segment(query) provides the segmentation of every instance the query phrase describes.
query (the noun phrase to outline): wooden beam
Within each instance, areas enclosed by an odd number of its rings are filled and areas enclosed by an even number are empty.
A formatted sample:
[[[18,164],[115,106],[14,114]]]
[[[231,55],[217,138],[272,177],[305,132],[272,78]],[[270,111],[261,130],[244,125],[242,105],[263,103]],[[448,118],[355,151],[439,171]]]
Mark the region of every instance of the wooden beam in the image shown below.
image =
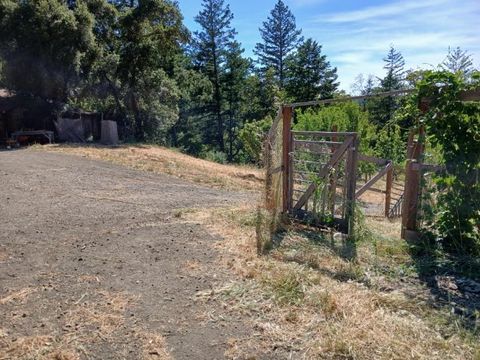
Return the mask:
[[[419,204],[419,199],[421,191],[421,180],[422,172],[414,168],[414,164],[422,160],[424,149],[424,145],[422,142],[422,138],[424,135],[424,129],[422,126],[419,131],[419,141],[413,141],[413,136],[409,136],[409,158],[407,158],[406,167],[405,192],[402,213],[402,225],[401,234],[403,239],[406,239],[407,231],[417,231],[417,225],[418,219],[417,219]]]
[[[385,210],[384,214],[387,219],[389,216],[391,203],[391,199],[393,182],[393,172],[394,168],[393,167],[393,163],[390,163],[391,166],[389,168],[387,172],[386,184],[385,193]]]
[[[324,131],[292,131],[293,134],[297,136],[304,136],[325,137],[331,137],[329,138],[338,137],[345,137],[357,135],[356,134],[355,132],[336,132],[328,131],[330,132]]]
[[[335,98],[329,99],[308,101],[302,102],[293,103],[286,105],[294,108],[299,107],[304,107],[320,105],[334,103],[338,103],[351,101],[366,100],[373,98],[393,96],[406,95],[413,93],[415,89],[408,89],[404,90],[397,90],[375,94],[370,95],[354,96],[347,97],[341,98]],[[474,89],[461,92],[459,96],[461,101],[480,101],[480,89]],[[428,104],[428,99],[423,103]],[[421,102],[425,100],[423,98]]]
[[[293,147],[295,150],[302,149],[306,149],[310,150],[310,152],[317,154],[330,154],[331,152],[331,148],[335,149],[336,148],[340,147],[343,143],[337,143],[333,144],[332,142],[314,142],[299,140],[294,140]]]
[[[328,203],[330,213],[332,217],[334,217],[335,211],[336,196],[338,176],[337,172],[332,173],[334,174],[330,174],[329,185],[329,200],[328,198],[329,205]],[[333,133],[337,133],[337,129],[338,129],[337,125],[332,125],[331,129]],[[331,140],[334,142],[338,142],[338,136],[332,136]],[[335,148],[331,147],[332,156],[335,151]]]
[[[459,97],[461,101],[480,101],[480,89],[475,89],[473,90],[469,90],[460,92]]]
[[[354,235],[355,225],[354,227],[355,221],[356,184],[357,176],[358,153],[359,143],[359,138],[355,135],[352,139],[352,146],[349,147],[347,156],[346,167],[346,194],[345,219],[347,226],[347,231],[349,238],[353,239]]]
[[[373,98],[403,95],[412,93],[415,90],[411,89],[404,90],[396,90],[369,95],[353,96],[341,98],[336,98],[320,100],[293,103],[286,106],[297,107],[302,107],[320,105],[334,103],[338,103],[359,100],[367,100]]]
[[[392,163],[389,163],[388,165],[366,183],[356,192],[355,196],[357,199],[366,191],[371,187],[385,175],[392,167]]]
[[[423,164],[424,163],[414,163],[412,166],[414,170],[419,171],[419,170],[424,171],[437,172],[441,172],[446,170],[446,167],[443,165]]]

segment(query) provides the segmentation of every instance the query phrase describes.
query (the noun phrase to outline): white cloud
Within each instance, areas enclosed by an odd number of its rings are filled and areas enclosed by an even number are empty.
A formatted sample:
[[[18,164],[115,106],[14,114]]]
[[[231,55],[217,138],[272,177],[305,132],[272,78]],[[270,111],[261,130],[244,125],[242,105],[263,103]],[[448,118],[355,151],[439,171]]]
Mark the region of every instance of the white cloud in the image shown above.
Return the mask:
[[[414,10],[429,8],[433,6],[441,6],[448,0],[424,0],[420,1],[404,1],[376,6],[368,7],[364,9],[353,11],[334,14],[327,18],[327,21],[334,22],[349,22],[362,21],[379,17],[390,16],[396,16]]]
[[[325,2],[325,0],[292,0],[288,3],[293,7],[297,7],[297,8],[315,5]]]
[[[478,32],[480,15],[480,0],[465,0],[460,4],[455,0],[409,0],[400,2],[396,1],[377,6],[370,6],[357,10],[312,16],[303,33],[314,38],[324,45],[324,50],[334,66],[337,66],[342,88],[348,91],[355,77],[360,73],[383,76],[383,59],[391,44],[403,53],[407,68],[429,68],[438,64],[445,58],[449,46],[459,46],[473,54],[476,66],[480,63],[480,33]]]

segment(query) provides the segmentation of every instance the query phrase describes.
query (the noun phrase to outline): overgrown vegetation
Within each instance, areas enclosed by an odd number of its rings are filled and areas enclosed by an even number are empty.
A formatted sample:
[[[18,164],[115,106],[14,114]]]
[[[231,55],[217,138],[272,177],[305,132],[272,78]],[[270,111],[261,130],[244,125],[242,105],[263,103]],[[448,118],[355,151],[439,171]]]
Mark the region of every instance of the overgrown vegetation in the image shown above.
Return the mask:
[[[440,245],[449,252],[476,255],[480,254],[480,184],[479,180],[480,162],[480,106],[479,102],[461,101],[460,95],[462,91],[480,88],[480,73],[473,73],[468,82],[462,73],[438,72],[426,72],[422,80],[418,82],[416,89],[405,108],[406,113],[419,119],[417,126],[424,126],[428,137],[428,141],[437,151],[441,165],[445,165],[445,171],[435,173],[433,177],[435,188],[427,190],[431,193],[437,191],[436,201],[432,203],[430,223],[432,234]],[[420,112],[419,105],[422,100],[428,102],[424,107],[426,111]]]

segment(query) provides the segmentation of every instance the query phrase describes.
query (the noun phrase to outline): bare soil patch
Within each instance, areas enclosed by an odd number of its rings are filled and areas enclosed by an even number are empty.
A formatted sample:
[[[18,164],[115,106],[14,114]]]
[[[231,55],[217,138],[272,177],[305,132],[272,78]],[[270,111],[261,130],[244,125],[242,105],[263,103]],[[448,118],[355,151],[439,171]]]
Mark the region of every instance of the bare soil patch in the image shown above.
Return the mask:
[[[2,218],[0,237],[0,359],[210,359],[223,358],[234,340],[250,331],[249,326],[241,316],[223,321],[218,318],[224,310],[219,302],[199,303],[197,293],[211,290],[230,280],[233,275],[219,265],[219,251],[213,246],[222,239],[214,235],[199,222],[186,220],[175,214],[190,209],[231,206],[253,197],[245,192],[226,191],[199,186],[170,176],[137,171],[106,162],[94,161],[76,156],[29,150],[0,152],[0,203]],[[117,151],[131,153],[127,149]]]

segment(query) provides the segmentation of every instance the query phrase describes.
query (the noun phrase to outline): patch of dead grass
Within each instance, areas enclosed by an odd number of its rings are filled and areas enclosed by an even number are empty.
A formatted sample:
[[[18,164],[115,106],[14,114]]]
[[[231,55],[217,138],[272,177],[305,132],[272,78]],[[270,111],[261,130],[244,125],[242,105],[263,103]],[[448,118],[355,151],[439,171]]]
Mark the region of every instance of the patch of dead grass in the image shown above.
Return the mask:
[[[32,147],[36,150],[41,149],[54,152],[77,155],[93,159],[107,161],[133,168],[158,173],[166,173],[187,180],[217,188],[253,190],[261,190],[264,177],[263,171],[255,167],[226,165],[196,158],[167,148],[150,145],[143,145],[139,146],[125,145],[113,148],[96,145],[81,145],[56,144]]]
[[[147,360],[154,360],[152,359],[161,360],[168,360],[172,359],[167,350],[165,340],[162,336],[156,334],[146,333],[140,333],[137,337],[141,340],[142,344],[142,359]]]
[[[9,302],[24,302],[28,296],[36,291],[36,289],[34,288],[28,287],[13,292],[8,295],[1,298],[0,299],[0,305],[3,305]]]
[[[1,249],[0,250],[0,262],[2,262],[8,259],[8,255],[7,252]]]
[[[79,354],[74,349],[69,349],[67,345],[60,342],[55,337],[38,335],[36,336],[20,337],[15,339],[15,341],[4,339],[3,341],[0,336],[0,344],[3,342],[0,352],[0,360],[15,359],[21,359],[28,360],[32,359],[39,360],[79,360],[80,358]]]
[[[377,255],[372,255],[372,243],[360,243],[357,248],[358,258],[354,261],[343,258],[340,249],[328,237],[311,240],[300,231],[292,231],[282,235],[282,242],[267,256],[257,257],[255,249],[255,226],[251,220],[255,210],[250,204],[237,209],[218,209],[188,214],[191,218],[201,222],[213,232],[218,233],[224,239],[220,245],[228,255],[226,264],[241,276],[242,280],[199,295],[201,299],[214,298],[223,303],[223,307],[234,313],[250,318],[254,324],[255,333],[250,337],[233,341],[227,353],[233,358],[249,352],[253,349],[264,350],[274,356],[311,359],[475,359],[480,350],[478,339],[471,338],[449,323],[451,315],[448,309],[431,307],[428,302],[427,290],[418,285],[418,296],[413,297],[401,289],[385,292],[376,287],[369,287],[365,272],[373,265],[372,261],[396,264],[404,262],[408,256],[408,251],[397,238],[388,238],[389,231],[398,224],[376,222],[377,229],[383,229],[387,235],[376,246]]]
[[[12,359],[33,360],[76,360],[82,358],[92,358],[88,346],[96,346],[99,341],[109,343],[115,346],[120,338],[124,342],[126,337],[140,347],[137,354],[139,358],[149,360],[154,359],[167,360],[171,358],[168,353],[165,341],[161,335],[146,332],[140,327],[135,327],[126,332],[130,326],[127,322],[130,309],[134,309],[138,297],[124,293],[100,291],[84,294],[78,301],[74,302],[61,318],[59,335],[43,334],[34,334],[30,336],[17,336],[14,328],[0,328],[0,360]],[[27,300],[28,295],[32,293],[32,289],[28,288],[13,293],[2,299],[6,303],[12,301]],[[97,281],[96,277],[85,275],[79,277],[79,281]],[[43,329],[49,329],[52,327],[47,325]],[[36,298],[28,301],[38,301]],[[27,302],[21,306],[28,306]],[[48,320],[44,319],[45,323],[48,324]],[[123,358],[119,351],[118,356]]]
[[[97,332],[103,339],[111,335],[125,323],[125,311],[134,301],[133,297],[122,294],[105,292],[98,292],[99,298],[91,301],[86,300],[82,303],[77,304],[74,308],[70,309],[65,317],[65,328],[69,330],[82,331],[88,332],[91,331]]]

